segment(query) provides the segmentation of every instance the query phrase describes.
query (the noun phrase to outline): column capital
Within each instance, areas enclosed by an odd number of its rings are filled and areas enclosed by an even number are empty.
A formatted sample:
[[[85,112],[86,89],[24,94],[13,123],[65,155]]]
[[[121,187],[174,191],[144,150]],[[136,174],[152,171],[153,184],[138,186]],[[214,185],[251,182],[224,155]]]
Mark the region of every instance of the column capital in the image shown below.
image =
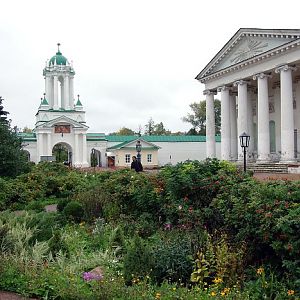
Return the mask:
[[[217,94],[216,90],[211,90],[207,89],[203,91],[203,94],[206,95],[216,95]]]
[[[287,65],[284,65],[280,66],[275,69],[275,73],[280,73],[281,71],[285,71],[285,72],[289,70],[294,71],[298,69],[294,66],[292,66],[285,64]]]
[[[245,80],[241,79],[243,80],[238,80],[233,83],[233,86],[244,85],[245,84],[246,85],[250,82],[247,80]]]
[[[232,88],[225,85],[218,87],[217,90],[219,92],[229,90],[230,92],[231,89]]]
[[[259,77],[259,79],[270,78],[272,77],[270,74],[261,72],[262,73],[260,73],[253,75],[253,80],[257,80]]]

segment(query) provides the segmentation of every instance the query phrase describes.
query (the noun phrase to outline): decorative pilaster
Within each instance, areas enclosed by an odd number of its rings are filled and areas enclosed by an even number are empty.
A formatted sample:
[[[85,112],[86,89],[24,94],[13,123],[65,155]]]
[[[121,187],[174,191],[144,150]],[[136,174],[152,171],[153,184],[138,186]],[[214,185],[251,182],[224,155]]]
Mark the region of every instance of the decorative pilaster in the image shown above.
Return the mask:
[[[206,156],[211,158],[215,158],[216,156],[216,151],[215,132],[215,119],[214,102],[214,98],[215,92],[210,90],[206,90],[202,93],[207,96],[206,97]]]
[[[221,92],[221,159],[225,160],[229,160],[230,158],[230,146],[231,142],[230,137],[230,104],[229,91],[229,87],[225,86],[223,86],[218,88],[218,91]]]
[[[87,167],[88,166],[87,157],[87,145],[86,134],[82,134],[82,165],[83,167]]]
[[[79,163],[79,137],[77,132],[74,132],[75,140],[75,148],[73,154],[74,152],[74,164],[76,167]]]
[[[47,148],[48,152],[47,150],[48,154],[46,155],[51,156],[52,154],[52,144],[51,137],[51,133],[48,133],[47,136]]]
[[[247,120],[248,116],[247,111],[248,106],[247,105],[247,81],[241,80],[234,82],[234,85],[238,87],[238,136],[245,132],[247,133],[248,128],[248,124]],[[238,159],[241,160],[243,159],[243,152],[241,147],[238,147]]]
[[[279,67],[275,70],[276,73],[280,73],[281,100],[281,161],[284,162],[295,161],[294,154],[294,127],[293,104],[292,76],[292,71],[297,69],[287,65]]]
[[[38,151],[37,162],[40,162],[41,160],[41,156],[45,155],[44,154],[43,152],[44,150],[43,144],[44,142],[43,137],[43,133],[38,133],[38,137],[37,141]]]
[[[46,100],[47,100],[49,105],[50,105],[50,109],[52,107],[51,104],[51,96],[50,98],[51,90],[51,78],[49,76],[45,76],[45,92],[46,96],[45,94]]]
[[[58,79],[57,75],[54,75],[53,78],[53,109],[57,110],[58,108],[59,110],[58,101]]]
[[[258,160],[262,162],[270,160],[270,140],[269,117],[269,108],[268,85],[268,78],[271,76],[264,73],[260,73],[253,76],[253,80],[257,80],[258,92],[258,96],[257,119],[257,148]]]
[[[230,156],[233,161],[237,160],[238,154],[238,150],[237,123],[236,104],[236,96],[233,94],[231,94],[230,97],[230,138],[231,142],[230,147]]]

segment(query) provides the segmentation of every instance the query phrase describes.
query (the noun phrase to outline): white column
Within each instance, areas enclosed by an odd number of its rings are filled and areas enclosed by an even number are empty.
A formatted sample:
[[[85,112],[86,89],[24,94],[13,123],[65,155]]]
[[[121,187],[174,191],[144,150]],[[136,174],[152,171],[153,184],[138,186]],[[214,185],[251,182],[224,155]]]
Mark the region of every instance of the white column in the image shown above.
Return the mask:
[[[247,100],[247,116],[248,114],[247,121],[248,126],[247,133],[249,134],[250,138],[250,140],[248,150],[248,158],[251,160],[253,160],[254,143],[253,124],[253,116],[252,101],[254,93],[253,88],[253,87],[249,88],[248,87]]]
[[[268,77],[270,76],[263,73],[259,73],[261,74],[254,75],[253,78],[255,80],[257,79],[258,92],[257,123],[257,152],[259,161],[270,161],[270,141],[269,118],[269,108],[268,85]]]
[[[87,145],[86,134],[82,134],[82,140],[83,138],[82,143],[82,164],[85,168],[86,167],[88,166],[87,157]]]
[[[49,106],[50,104],[50,100],[51,102],[50,96],[51,84],[50,77],[46,75],[45,78],[45,92],[46,96],[45,96],[47,101],[48,101]]]
[[[281,98],[281,162],[295,161],[294,154],[294,127],[293,104],[292,77],[292,70],[296,69],[287,65],[285,65],[280,67],[275,70],[276,73],[280,73]]]
[[[51,156],[52,154],[52,146],[51,137],[51,133],[48,133],[47,136],[47,144],[48,152],[47,150],[48,154],[47,155]]]
[[[58,108],[59,110],[58,101],[58,78],[55,74],[53,77],[53,109],[57,110]]]
[[[73,152],[74,154],[74,164],[75,166],[79,164],[79,141],[78,137],[79,139],[78,133],[75,132],[75,148]]]
[[[248,128],[247,117],[248,117],[247,110],[248,106],[247,105],[247,82],[243,80],[239,80],[234,83],[238,88],[238,138],[243,132],[247,133]],[[238,158],[239,160],[243,160],[243,152],[242,148],[238,145]]]
[[[64,97],[65,93],[64,92],[65,88],[64,83],[64,78],[60,83],[61,88],[60,97],[60,103],[59,107],[62,108],[66,107],[65,106],[65,101]]]
[[[213,158],[217,157],[216,156],[216,151],[215,132],[215,122],[214,101],[214,92],[209,90],[205,90],[203,95],[206,95],[206,157]]]
[[[237,160],[238,152],[237,154],[238,149],[237,132],[237,123],[236,104],[236,96],[234,95],[230,95],[230,141],[231,139],[230,151],[231,155],[230,153],[231,160]]]
[[[37,162],[41,161],[40,160],[40,156],[44,155],[43,150],[44,152],[43,142],[44,144],[43,137],[43,133],[38,133],[38,153]]]
[[[230,132],[230,103],[229,92],[229,88],[225,86],[221,87],[217,90],[221,92],[221,159],[224,160],[229,160],[230,158],[230,147],[231,143]]]
[[[70,109],[69,91],[69,77],[67,74],[64,78],[64,108],[68,110]]]
[[[70,77],[69,88],[69,105],[70,109],[74,109],[74,77],[72,77],[74,76]]]

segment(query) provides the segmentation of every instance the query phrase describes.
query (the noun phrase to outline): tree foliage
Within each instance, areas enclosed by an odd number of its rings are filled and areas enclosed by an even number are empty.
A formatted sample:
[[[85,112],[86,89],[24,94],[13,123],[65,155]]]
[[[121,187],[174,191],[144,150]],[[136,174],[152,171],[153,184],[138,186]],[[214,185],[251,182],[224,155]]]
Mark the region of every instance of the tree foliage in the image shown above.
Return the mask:
[[[181,119],[185,122],[189,123],[193,126],[192,127],[189,132],[190,134],[195,135],[195,134],[204,135],[206,134],[206,101],[200,101],[199,103],[197,102],[192,103],[189,105],[192,111],[192,113],[188,113],[187,116],[186,116]],[[220,101],[216,99],[214,102],[215,118],[215,124],[216,134],[220,134],[221,124],[221,105]]]
[[[8,112],[4,110],[2,103],[4,98],[0,97],[0,151],[0,176],[13,177],[23,172],[28,170],[27,155],[22,149],[22,143],[21,139],[17,135],[17,128],[11,128],[10,120],[7,119]]]
[[[115,135],[124,136],[135,135],[135,132],[131,129],[124,126],[125,127],[120,128],[117,132],[113,132],[108,135]]]
[[[155,124],[154,120],[151,117],[145,126],[145,134],[148,135],[171,135],[171,131],[167,130],[164,126],[163,122],[158,122],[160,123]]]

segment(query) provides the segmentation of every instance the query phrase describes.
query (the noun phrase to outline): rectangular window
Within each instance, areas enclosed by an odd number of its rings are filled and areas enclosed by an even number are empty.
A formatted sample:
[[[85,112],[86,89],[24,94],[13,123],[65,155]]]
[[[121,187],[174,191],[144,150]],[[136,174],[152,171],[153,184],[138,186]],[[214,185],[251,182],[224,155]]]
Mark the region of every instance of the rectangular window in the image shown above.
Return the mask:
[[[126,164],[130,163],[130,154],[125,154],[125,163],[128,163]]]
[[[147,162],[150,163],[152,162],[152,154],[147,154]]]

